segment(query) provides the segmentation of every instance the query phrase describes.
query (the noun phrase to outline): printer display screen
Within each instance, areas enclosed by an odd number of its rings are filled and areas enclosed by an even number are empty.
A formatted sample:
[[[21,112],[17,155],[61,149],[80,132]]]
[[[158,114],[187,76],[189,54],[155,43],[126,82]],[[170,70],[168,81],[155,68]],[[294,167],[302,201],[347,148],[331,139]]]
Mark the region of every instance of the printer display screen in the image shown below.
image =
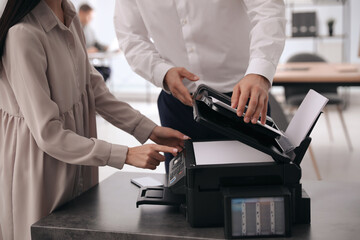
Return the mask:
[[[231,199],[231,207],[232,229],[232,236],[235,237],[245,236],[268,235],[285,235],[285,212],[284,197],[264,197],[262,198],[235,198]]]

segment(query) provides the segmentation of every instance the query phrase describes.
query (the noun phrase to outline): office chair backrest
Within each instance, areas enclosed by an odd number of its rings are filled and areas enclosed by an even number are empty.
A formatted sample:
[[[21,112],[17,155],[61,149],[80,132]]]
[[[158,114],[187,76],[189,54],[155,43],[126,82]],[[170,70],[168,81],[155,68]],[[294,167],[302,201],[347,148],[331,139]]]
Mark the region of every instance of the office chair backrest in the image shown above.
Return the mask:
[[[321,93],[337,93],[337,87],[335,86],[316,86],[309,83],[308,86],[304,87],[285,87],[285,98],[288,99],[292,96],[297,95],[304,94],[306,95],[309,90],[309,89],[313,89],[318,92]],[[288,63],[301,62],[326,62],[326,60],[320,56],[317,55],[312,53],[301,53],[294,55],[287,60]]]
[[[287,60],[288,63],[297,62],[326,62],[326,60],[319,56],[315,54],[309,53],[301,53],[294,55]]]

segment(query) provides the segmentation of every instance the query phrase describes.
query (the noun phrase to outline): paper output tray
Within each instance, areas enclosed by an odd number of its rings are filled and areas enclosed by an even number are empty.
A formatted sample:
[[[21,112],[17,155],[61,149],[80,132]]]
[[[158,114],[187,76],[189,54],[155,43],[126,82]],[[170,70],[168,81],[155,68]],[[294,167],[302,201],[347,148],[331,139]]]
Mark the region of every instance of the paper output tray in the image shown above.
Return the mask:
[[[307,136],[300,145],[292,151],[285,153],[278,141],[277,137],[267,133],[265,128],[261,129],[263,127],[250,123],[246,123],[241,120],[240,121],[220,111],[215,110],[207,104],[204,100],[207,97],[214,97],[228,104],[231,102],[230,98],[224,94],[220,93],[213,89],[205,85],[200,85],[195,93],[193,97],[193,103],[194,119],[203,125],[215,130],[216,131],[230,139],[237,140],[269,155],[277,162],[287,163],[292,161],[300,163],[310,143],[311,139],[309,135],[312,129],[309,132]]]
[[[136,207],[139,207],[139,205],[149,204],[156,205],[166,205],[179,206],[180,204],[185,203],[185,196],[183,195],[177,195],[173,193],[172,192],[168,187],[142,187],[139,192],[138,199],[137,197]]]

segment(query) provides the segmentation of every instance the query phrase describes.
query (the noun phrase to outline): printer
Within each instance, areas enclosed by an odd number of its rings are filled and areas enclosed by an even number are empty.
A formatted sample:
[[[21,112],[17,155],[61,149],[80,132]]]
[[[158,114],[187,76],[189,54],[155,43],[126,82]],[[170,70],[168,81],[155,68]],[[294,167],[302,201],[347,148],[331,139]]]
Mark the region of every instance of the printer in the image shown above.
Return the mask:
[[[186,219],[192,227],[219,227],[224,226],[225,238],[259,237],[266,236],[290,236],[292,224],[310,224],[310,199],[300,183],[301,175],[301,169],[300,164],[311,141],[310,134],[321,112],[327,101],[324,97],[312,90],[313,99],[307,101],[318,101],[318,105],[311,103],[311,108],[300,106],[298,112],[309,116],[304,120],[301,116],[293,119],[285,133],[278,129],[273,120],[268,117],[265,125],[259,124],[245,123],[230,106],[230,98],[205,85],[200,85],[193,97],[194,118],[197,122],[216,130],[224,135],[224,139],[217,141],[197,141],[187,140],[183,151],[170,161],[167,187],[145,187],[140,189],[137,205],[148,204],[178,205],[186,215]]]

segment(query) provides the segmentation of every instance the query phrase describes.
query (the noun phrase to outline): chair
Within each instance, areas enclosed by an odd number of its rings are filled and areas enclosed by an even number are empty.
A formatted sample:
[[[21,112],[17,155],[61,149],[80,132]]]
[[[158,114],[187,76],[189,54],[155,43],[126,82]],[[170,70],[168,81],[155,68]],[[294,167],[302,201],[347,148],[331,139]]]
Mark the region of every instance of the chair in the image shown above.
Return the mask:
[[[280,130],[285,131],[289,123],[287,118],[281,106],[275,98],[270,92],[269,94],[269,101],[271,112],[271,114],[272,118]],[[310,156],[316,175],[318,180],[321,180],[321,177],[319,169],[316,161],[315,156],[310,145],[309,146],[308,150],[310,155]]]
[[[336,106],[342,125],[343,129],[350,151],[354,149],[353,148],[349,134],[344,119],[342,112],[342,107],[344,104],[344,99],[340,97],[337,91],[337,87],[329,85],[321,86],[316,85],[311,83],[303,87],[294,87],[288,86],[284,87],[286,103],[293,107],[298,107],[301,103],[307,93],[309,89],[313,89],[319,93],[323,95],[329,99],[327,106],[332,105]],[[326,62],[323,58],[317,55],[309,53],[301,53],[293,56],[289,58],[287,62]],[[328,115],[327,108],[324,108],[324,112],[325,118],[327,125],[330,140],[333,141],[333,136],[330,124],[330,119]]]

